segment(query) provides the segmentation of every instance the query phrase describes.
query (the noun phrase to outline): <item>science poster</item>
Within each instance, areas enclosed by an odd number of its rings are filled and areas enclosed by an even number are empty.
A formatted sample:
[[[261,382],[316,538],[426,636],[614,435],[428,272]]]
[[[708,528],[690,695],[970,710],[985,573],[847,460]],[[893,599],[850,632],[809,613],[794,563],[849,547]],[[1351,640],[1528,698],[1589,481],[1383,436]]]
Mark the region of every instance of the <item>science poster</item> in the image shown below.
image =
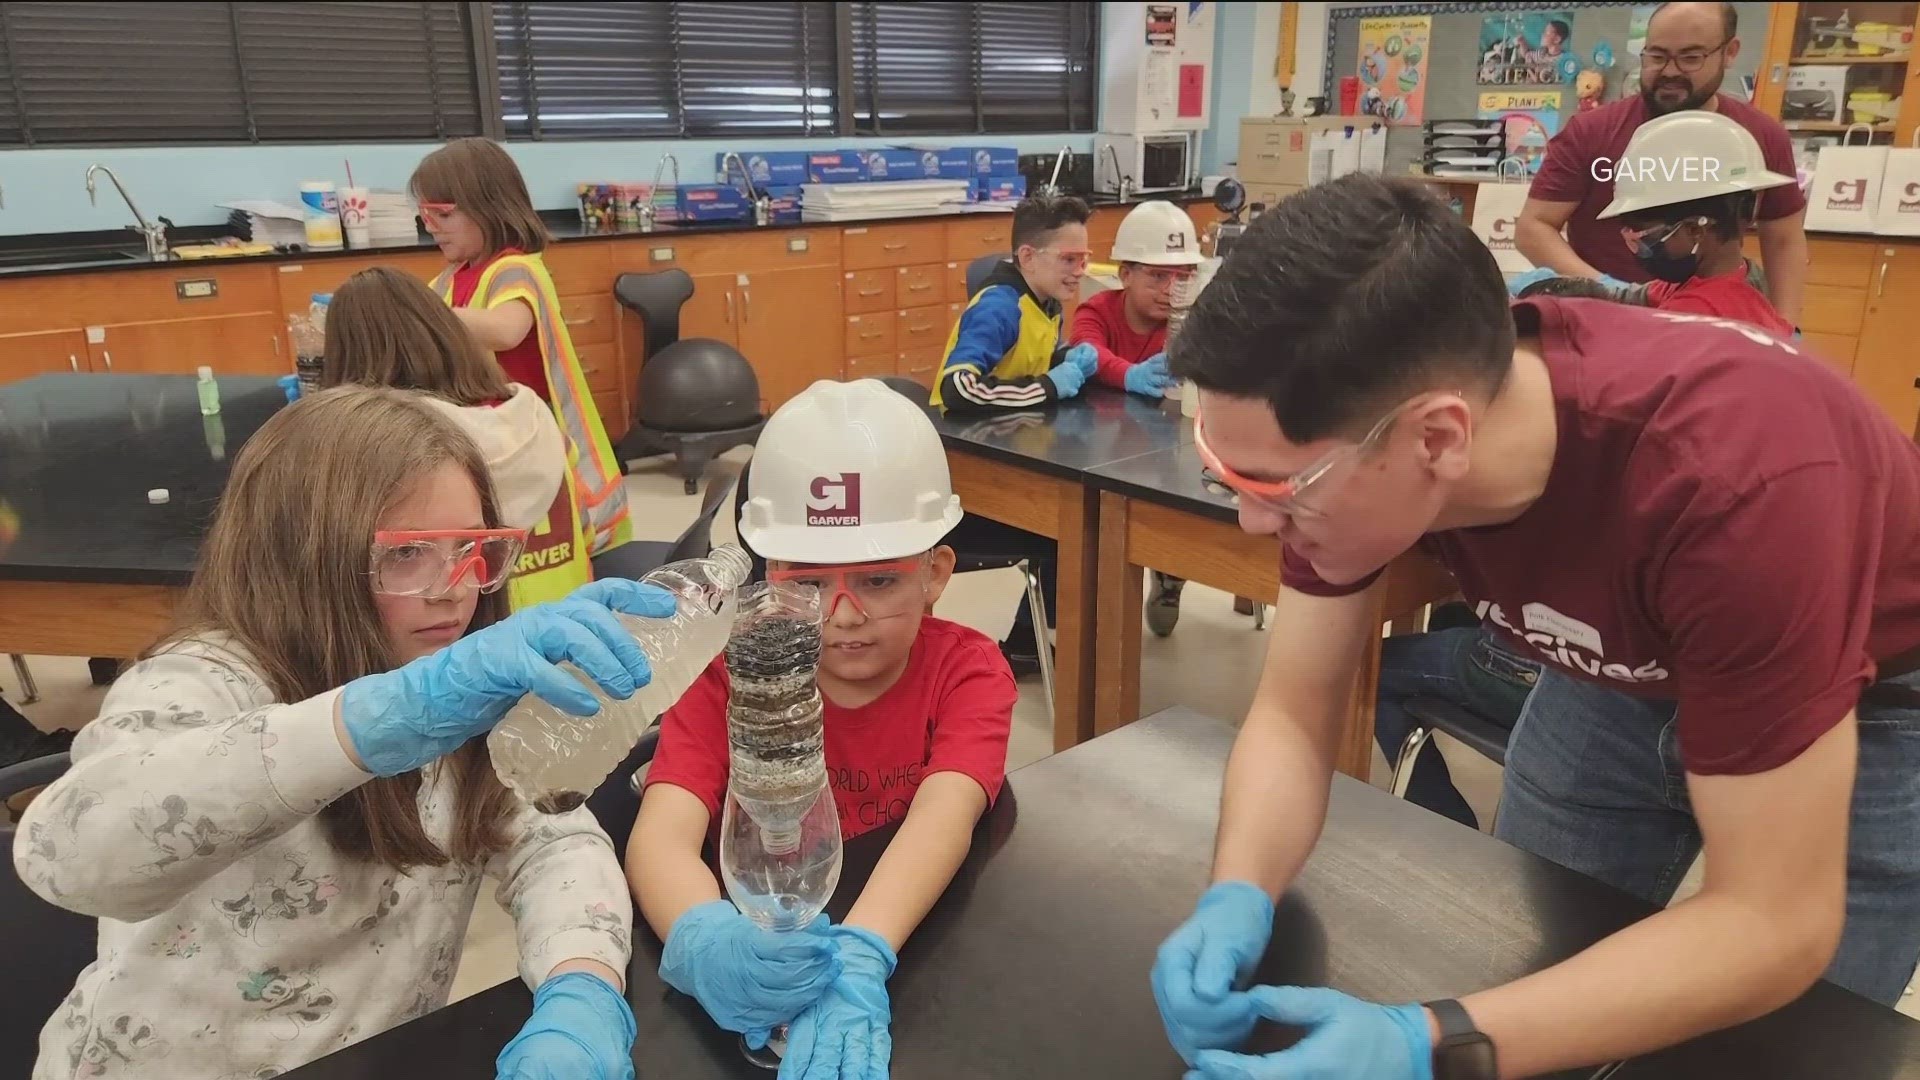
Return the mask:
[[[1480,37],[1480,64],[1476,80],[1482,85],[1553,85],[1573,82],[1582,66],[1576,54],[1573,13],[1569,10],[1499,11],[1485,14]]]
[[[1479,98],[1478,118],[1484,120],[1501,120],[1504,126],[1506,155],[1524,162],[1529,175],[1537,173],[1543,161],[1548,141],[1558,132],[1561,122],[1562,92],[1558,90],[1482,92]]]
[[[1430,15],[1367,18],[1360,21],[1358,72],[1363,88],[1359,109],[1364,114],[1378,117],[1390,125],[1417,126],[1424,121],[1424,104],[1429,65]]]

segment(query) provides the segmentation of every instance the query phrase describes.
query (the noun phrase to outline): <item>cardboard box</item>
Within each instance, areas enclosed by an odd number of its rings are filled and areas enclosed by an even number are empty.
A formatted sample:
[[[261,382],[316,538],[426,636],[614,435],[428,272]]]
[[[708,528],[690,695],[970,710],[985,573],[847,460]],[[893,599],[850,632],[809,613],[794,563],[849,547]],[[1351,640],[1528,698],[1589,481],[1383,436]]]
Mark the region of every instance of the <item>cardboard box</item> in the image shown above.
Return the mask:
[[[751,208],[743,191],[732,185],[681,185],[676,192],[677,208],[680,221],[720,221],[743,220],[751,218]]]
[[[967,152],[972,161],[972,176],[995,177],[1019,176],[1017,149],[1012,147],[988,146],[972,146],[956,148]]]
[[[807,156],[807,182],[818,183],[847,183],[868,181],[869,175],[866,160],[862,152],[853,150],[808,152]]]
[[[939,178],[940,173],[938,153],[924,152],[912,149],[890,147],[864,151],[869,179],[877,181]]]
[[[977,177],[972,180],[972,199],[976,202],[1017,202],[1025,197],[1027,189],[1027,177],[1016,175],[1009,177],[1005,176]]]
[[[771,224],[797,224],[801,222],[802,188],[798,186],[772,186],[762,189],[771,201]]]
[[[1246,118],[1241,121],[1239,155],[1237,174],[1243,184],[1303,185],[1307,183],[1309,151],[1312,135],[1317,132],[1341,128],[1350,124],[1368,122],[1363,118],[1329,117],[1299,118]]]
[[[808,153],[804,151],[741,152],[740,156],[755,186],[761,188],[773,186],[795,186],[807,182]],[[715,153],[716,178],[724,182],[727,178],[725,174],[725,153]]]
[[[1809,121],[1838,122],[1844,117],[1847,95],[1847,79],[1851,68],[1845,65],[1791,65],[1788,70],[1788,82],[1781,106],[1781,119],[1785,121]]]

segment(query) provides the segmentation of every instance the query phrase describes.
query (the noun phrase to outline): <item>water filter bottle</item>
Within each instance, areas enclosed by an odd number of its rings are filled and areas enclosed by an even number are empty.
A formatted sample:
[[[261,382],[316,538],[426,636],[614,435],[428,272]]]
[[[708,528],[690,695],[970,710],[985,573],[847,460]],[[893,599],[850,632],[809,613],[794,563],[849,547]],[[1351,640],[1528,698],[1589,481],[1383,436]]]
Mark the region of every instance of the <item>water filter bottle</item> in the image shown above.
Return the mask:
[[[679,603],[669,618],[647,618],[616,613],[616,617],[633,635],[652,665],[652,681],[623,702],[606,696],[588,676],[564,664],[599,700],[602,711],[591,717],[573,717],[530,693],[488,734],[488,745],[494,767],[502,782],[525,801],[545,813],[562,813],[581,805],[631,751],[654,720],[678,700],[726,645],[737,591],[751,573],[751,559],[739,546],[728,544],[705,557],[672,563],[650,572],[640,580],[672,591]]]
[[[808,925],[827,904],[839,880],[843,852],[839,818],[824,761],[823,706],[817,683],[823,615],[818,591],[810,586],[760,583],[743,590],[725,652],[730,684],[728,716],[729,781],[719,840],[720,870],[730,899],[756,924],[774,931],[793,931]]]

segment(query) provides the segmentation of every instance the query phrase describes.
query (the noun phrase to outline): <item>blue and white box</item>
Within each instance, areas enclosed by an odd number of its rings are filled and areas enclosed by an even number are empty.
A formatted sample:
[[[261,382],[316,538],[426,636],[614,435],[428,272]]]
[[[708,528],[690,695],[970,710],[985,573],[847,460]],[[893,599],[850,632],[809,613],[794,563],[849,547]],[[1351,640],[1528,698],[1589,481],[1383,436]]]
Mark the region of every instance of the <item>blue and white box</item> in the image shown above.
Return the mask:
[[[971,181],[973,202],[1017,202],[1025,197],[1027,188],[1027,177],[1019,175],[1009,176],[976,177]]]
[[[970,176],[987,176],[998,177],[1019,175],[1018,162],[1018,152],[1014,147],[991,146],[972,146],[955,148],[966,151],[971,165]]]
[[[680,185],[676,191],[676,206],[680,222],[703,222],[745,220],[751,216],[751,207],[744,192],[735,186],[714,184],[710,185]]]
[[[801,186],[772,186],[761,190],[771,200],[771,224],[797,224],[801,222],[802,190]]]
[[[804,151],[767,151],[743,153],[739,155],[757,189],[773,186],[795,186],[807,182],[808,153]],[[726,153],[715,153],[716,176],[724,181],[731,178],[726,176]]]
[[[865,182],[869,177],[867,164],[862,152],[853,150],[817,151],[807,153],[807,181],[814,183],[840,183]]]
[[[891,180],[912,180],[938,178],[940,174],[938,154],[907,148],[888,147],[865,151],[869,178],[874,181]]]

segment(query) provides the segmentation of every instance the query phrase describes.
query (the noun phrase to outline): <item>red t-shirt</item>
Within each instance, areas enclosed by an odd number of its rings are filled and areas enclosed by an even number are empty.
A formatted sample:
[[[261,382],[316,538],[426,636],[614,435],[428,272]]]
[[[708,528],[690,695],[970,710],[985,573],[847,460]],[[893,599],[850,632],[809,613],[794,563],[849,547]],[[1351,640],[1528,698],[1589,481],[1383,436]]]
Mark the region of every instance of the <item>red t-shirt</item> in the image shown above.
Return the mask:
[[[1627,282],[1643,282],[1651,279],[1620,238],[1618,220],[1599,221],[1596,216],[1613,199],[1614,183],[1593,178],[1593,164],[1601,158],[1610,166],[1624,153],[1632,133],[1651,117],[1643,98],[1637,94],[1585,113],[1576,113],[1550,142],[1544,162],[1529,191],[1530,199],[1578,203],[1566,226],[1566,237],[1574,251],[1596,269]],[[1717,97],[1717,111],[1749,130],[1759,143],[1767,169],[1790,177],[1797,173],[1790,138],[1781,123],[1753,108],[1749,103],[1722,94]],[[1775,220],[1804,210],[1805,198],[1797,185],[1786,185],[1758,192],[1758,219]]]
[[[1146,360],[1165,349],[1166,329],[1163,325],[1146,334],[1140,334],[1131,327],[1125,315],[1125,290],[1113,289],[1099,293],[1080,304],[1074,314],[1069,340],[1071,344],[1092,343],[1099,352],[1096,382],[1123,391],[1126,371],[1133,365]]]
[[[1711,277],[1695,277],[1680,285],[1657,280],[1648,284],[1648,299],[1658,308],[1734,319],[1752,325],[1784,339],[1793,337],[1794,327],[1773,306],[1768,298],[1751,285],[1744,265],[1735,270]]]
[[[526,385],[535,391],[543,401],[551,402],[543,355],[540,349],[537,324],[530,326],[526,337],[516,345],[495,355],[509,381]],[[491,263],[504,255],[521,254],[509,248],[484,261],[465,263],[455,269],[452,287],[452,306],[458,308],[470,306],[481,277]]]
[[[1523,333],[1536,326],[1556,401],[1558,442],[1545,492],[1518,519],[1504,525],[1429,534],[1421,546],[1448,567],[1484,617],[1537,661],[1617,690],[1678,700],[1679,748],[1691,772],[1744,774],[1767,771],[1794,758],[1852,709],[1880,662],[1920,643],[1920,448],[1828,364],[1740,323],[1697,315],[1578,299],[1531,298],[1513,308]],[[1298,591],[1337,596],[1365,586],[1327,586],[1303,558],[1286,553],[1282,581]]]
[[[921,782],[936,772],[958,772],[978,782],[992,804],[1003,786],[1012,710],[1018,694],[1011,672],[993,641],[976,631],[935,617],[926,617],[913,644],[907,666],[896,683],[868,705],[851,709],[824,702],[825,758],[845,840],[903,818]],[[706,805],[717,829],[729,774],[727,723],[729,680],[723,658],[718,657],[663,719],[658,747],[647,774],[646,784],[671,783],[697,795]]]

